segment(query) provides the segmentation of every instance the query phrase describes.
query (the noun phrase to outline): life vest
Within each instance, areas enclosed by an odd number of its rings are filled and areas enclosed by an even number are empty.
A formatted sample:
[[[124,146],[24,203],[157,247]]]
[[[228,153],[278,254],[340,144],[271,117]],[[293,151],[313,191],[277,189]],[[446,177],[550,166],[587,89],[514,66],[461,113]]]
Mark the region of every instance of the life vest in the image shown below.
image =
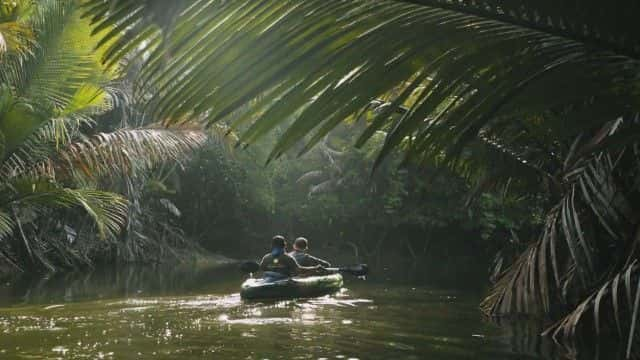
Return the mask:
[[[295,251],[290,252],[288,255],[295,259],[298,264],[302,266],[313,266],[307,263],[307,259],[308,255],[304,252],[293,250]]]
[[[288,265],[286,259],[284,259],[284,254],[276,256],[269,256],[266,260],[264,265],[265,271],[276,272],[287,276],[291,276],[291,270]]]

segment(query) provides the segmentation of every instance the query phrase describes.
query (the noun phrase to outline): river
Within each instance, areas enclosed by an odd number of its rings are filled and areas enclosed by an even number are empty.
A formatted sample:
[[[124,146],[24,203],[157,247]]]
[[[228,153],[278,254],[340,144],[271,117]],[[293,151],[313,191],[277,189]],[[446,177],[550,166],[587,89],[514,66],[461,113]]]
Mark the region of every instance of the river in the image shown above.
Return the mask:
[[[530,358],[562,359],[562,353],[538,336],[535,324],[520,322],[499,326],[484,320],[477,309],[482,291],[450,290],[392,281],[345,279],[345,286],[338,294],[313,299],[246,303],[239,298],[238,289],[243,277],[234,267],[192,271],[158,268],[138,268],[114,269],[4,283],[0,292],[0,359],[45,359],[58,358],[81,359],[142,359],[146,358],[175,359],[522,359]]]

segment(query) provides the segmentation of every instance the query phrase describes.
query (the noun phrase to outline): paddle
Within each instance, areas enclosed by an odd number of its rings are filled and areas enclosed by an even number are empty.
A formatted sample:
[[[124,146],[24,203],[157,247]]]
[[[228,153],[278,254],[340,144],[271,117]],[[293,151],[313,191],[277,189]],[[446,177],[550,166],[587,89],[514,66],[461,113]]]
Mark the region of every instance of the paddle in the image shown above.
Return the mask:
[[[246,273],[254,273],[259,271],[260,267],[258,263],[254,261],[244,261],[240,263],[239,268],[241,272]]]
[[[355,276],[365,276],[368,272],[368,266],[365,264],[358,264],[354,265],[341,267],[336,267],[322,268],[328,273],[342,273],[349,274]],[[253,261],[244,261],[239,265],[240,270],[244,273],[252,273],[259,272],[260,268],[259,264]]]
[[[367,275],[368,271],[368,266],[365,264],[358,264],[342,267],[336,267],[322,268],[330,273],[344,273],[352,275],[358,277]]]

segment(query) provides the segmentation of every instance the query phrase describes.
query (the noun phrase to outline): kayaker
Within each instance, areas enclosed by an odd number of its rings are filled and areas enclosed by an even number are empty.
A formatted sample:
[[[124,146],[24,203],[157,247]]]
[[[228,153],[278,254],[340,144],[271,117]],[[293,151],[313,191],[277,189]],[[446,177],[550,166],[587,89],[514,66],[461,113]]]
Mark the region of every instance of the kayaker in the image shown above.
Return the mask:
[[[293,251],[288,254],[295,259],[298,264],[302,266],[315,266],[320,265],[324,267],[329,267],[332,265],[330,263],[322,259],[313,256],[307,253],[308,249],[308,240],[303,237],[298,237],[294,242],[293,247]]]
[[[286,252],[286,241],[284,237],[280,235],[277,235],[272,238],[272,250],[262,258],[260,265],[260,269],[264,272],[264,276],[270,278],[284,278],[299,275],[304,275],[320,273],[322,272],[322,266],[318,265],[309,267],[305,266],[300,266],[293,257],[289,256]]]

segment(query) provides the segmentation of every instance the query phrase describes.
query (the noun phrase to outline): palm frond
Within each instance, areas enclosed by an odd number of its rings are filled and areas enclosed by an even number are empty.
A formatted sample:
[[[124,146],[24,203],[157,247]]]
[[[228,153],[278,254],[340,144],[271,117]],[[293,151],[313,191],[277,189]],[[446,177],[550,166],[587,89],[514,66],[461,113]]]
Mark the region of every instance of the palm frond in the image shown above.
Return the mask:
[[[0,124],[0,129],[10,141],[7,147],[11,152],[20,144],[35,133],[51,119],[63,119],[76,118],[77,122],[88,122],[87,116],[110,108],[110,97],[103,88],[109,77],[98,61],[100,54],[95,52],[96,39],[89,36],[90,29],[88,21],[80,19],[79,11],[74,1],[47,0],[37,5],[28,19],[35,32],[37,44],[32,46],[31,55],[26,57],[11,56],[0,63],[0,79],[10,90],[14,98],[18,100],[5,114]],[[57,141],[68,140],[63,126],[66,120],[57,122]]]
[[[33,98],[43,99],[51,104],[63,114],[78,109],[78,96],[87,96],[86,85],[94,85],[92,90],[96,91],[94,84],[100,84],[107,81],[107,77],[102,74],[102,68],[97,61],[99,54],[94,54],[95,40],[88,36],[89,27],[87,21],[80,19],[79,12],[72,1],[50,1],[51,5],[44,7],[44,11],[39,16],[41,23],[37,25],[39,30],[38,43],[38,51],[22,72],[27,76],[16,84],[19,91]],[[100,94],[87,94],[92,98],[96,98]]]
[[[520,256],[505,272],[494,286],[492,291],[481,304],[482,311],[487,315],[502,314],[538,314],[548,309],[549,303],[550,285],[547,278],[546,266],[538,266],[548,257],[546,242],[538,242],[527,249]]]
[[[440,0],[406,0],[410,2],[427,6],[436,6],[475,15],[482,17],[491,17],[513,25],[533,29],[563,37],[567,37],[579,42],[587,44],[595,48],[606,49],[635,58],[640,58],[638,39],[634,37],[633,18],[632,14],[640,10],[637,2],[630,1],[616,6],[603,7],[595,2],[584,1],[579,3],[550,1],[522,1],[486,0],[478,1],[464,0],[460,1]]]
[[[525,312],[531,313],[531,309],[542,309],[549,314],[551,304],[563,304],[573,309],[547,332],[557,337],[561,334],[564,341],[576,335],[576,330],[585,318],[594,320],[596,333],[599,333],[605,317],[602,313],[614,314],[617,331],[628,341],[629,347],[637,339],[633,322],[621,321],[622,317],[634,319],[638,314],[631,296],[631,279],[637,272],[637,255],[638,237],[636,231],[638,220],[628,199],[638,190],[636,181],[622,180],[636,178],[640,165],[637,146],[617,148],[613,151],[591,151],[600,143],[620,133],[626,133],[637,125],[633,119],[619,119],[607,123],[590,138],[580,137],[575,140],[566,155],[560,177],[564,193],[548,214],[543,234],[500,278],[482,305],[483,311],[490,315],[500,315]],[[622,292],[624,282],[628,301],[626,308],[619,302]],[[614,256],[601,256],[606,252],[618,255]],[[612,299],[605,308],[606,299]],[[626,326],[625,334],[622,329]]]
[[[11,181],[12,198],[5,206],[29,208],[39,211],[45,208],[62,208],[81,207],[95,222],[101,237],[112,236],[118,232],[125,223],[127,211],[127,200],[118,194],[85,188],[79,189],[64,188],[44,178],[32,178],[26,177]]]
[[[188,2],[172,20],[170,26],[150,19],[149,2],[91,0],[87,2],[87,16],[91,16],[99,29],[115,26],[129,35],[109,46],[104,61],[112,62],[134,49],[148,54],[139,81],[141,88],[154,90],[157,95],[148,101],[147,109],[157,117],[174,118],[182,114],[205,114],[208,124],[227,118],[241,107],[254,101],[258,102],[260,114],[239,139],[249,144],[279,125],[290,125],[269,157],[276,158],[304,138],[308,149],[344,119],[366,109],[371,101],[414,80],[415,91],[403,94],[395,104],[408,106],[409,111],[394,121],[380,156],[384,156],[411,136],[417,139],[408,150],[415,157],[427,157],[444,152],[453,158],[482,131],[490,131],[494,119],[543,106],[569,104],[595,96],[622,97],[627,104],[637,107],[639,61],[627,54],[614,53],[615,47],[597,48],[559,27],[535,26],[506,20],[525,17],[510,14],[520,9],[505,3],[473,12],[487,3],[431,1],[425,7],[391,1],[314,1]],[[621,109],[612,107],[592,121],[601,123],[622,114]],[[386,121],[373,121],[370,133],[385,125]]]
[[[83,126],[90,126],[94,124],[94,119],[81,113],[76,114],[71,114],[66,117],[51,119],[43,125],[33,134],[20,143],[20,145],[14,150],[5,155],[5,159],[0,165],[0,173],[6,178],[10,178],[20,174],[25,173],[38,164],[46,161],[54,156],[60,149],[79,137],[81,134],[79,129]]]
[[[3,239],[8,236],[12,234],[15,226],[15,224],[13,220],[9,214],[3,211],[0,211],[0,239]]]
[[[101,133],[81,141],[73,143],[61,150],[49,160],[33,165],[27,172],[59,178],[74,176],[95,178],[107,175],[111,176],[118,175],[126,176],[136,172],[151,169],[157,164],[169,161],[181,162],[190,155],[193,150],[203,145],[208,138],[202,130],[185,128],[168,129],[164,128],[143,128],[141,129],[123,129],[108,133]]]
[[[571,313],[545,331],[545,334],[551,335],[556,342],[575,337],[577,333],[583,325],[585,318],[593,319],[594,332],[599,335],[605,326],[617,329],[618,335],[626,340],[626,357],[630,358],[638,329],[637,321],[640,317],[639,307],[640,291],[640,279],[638,275],[638,262],[634,262],[613,276],[581,302]],[[603,314],[613,314],[613,317],[607,317]]]

